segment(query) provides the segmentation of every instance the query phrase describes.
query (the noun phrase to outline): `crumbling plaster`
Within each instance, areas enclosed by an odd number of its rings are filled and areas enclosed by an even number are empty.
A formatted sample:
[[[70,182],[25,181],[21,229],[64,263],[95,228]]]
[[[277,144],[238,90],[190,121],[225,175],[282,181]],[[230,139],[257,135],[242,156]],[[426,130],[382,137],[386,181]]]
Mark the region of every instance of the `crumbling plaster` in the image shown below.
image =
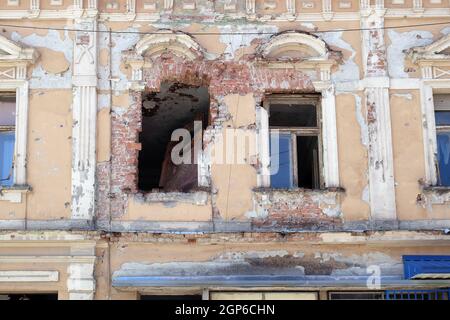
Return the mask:
[[[342,61],[332,69],[331,78],[336,87],[340,163],[352,162],[352,166],[340,169],[340,178],[345,191],[341,198],[340,209],[345,220],[367,220],[367,202],[369,198],[367,184],[367,164],[361,162],[356,159],[366,159],[365,155],[368,142],[367,122],[364,116],[366,111],[356,84],[361,75],[360,37],[353,33],[339,31],[318,34],[332,49],[342,51]],[[131,34],[112,34],[112,48],[109,47],[109,33],[102,33],[99,37],[99,44],[98,145],[97,159],[100,174],[106,173],[111,154],[110,140],[111,122],[110,111],[114,116],[121,116],[130,111],[130,96],[128,90],[128,80],[130,73],[123,60],[123,52],[133,47],[142,36]],[[36,47],[42,55],[36,67],[32,69],[30,88],[48,90],[71,88],[71,66],[73,47],[73,36],[70,31],[19,30],[7,32],[12,39],[29,46]],[[193,23],[187,19],[176,21],[167,16],[151,26],[138,22],[120,22],[104,21],[99,24],[99,30],[108,31],[110,27],[114,31],[151,31],[157,28],[168,28],[179,27],[186,32],[227,32],[231,31],[260,32],[278,32],[292,28],[293,23],[284,21],[249,22],[244,20],[236,20],[232,25],[228,20],[220,22],[206,19],[201,22]],[[388,65],[390,77],[416,76],[415,71],[408,72],[409,64],[403,51],[412,46],[422,45],[448,32],[448,28],[434,27],[424,27],[417,31],[406,32],[390,30],[386,35]],[[256,48],[270,37],[266,34],[234,37],[224,35],[195,36],[200,45],[209,53],[208,59],[223,59],[227,61],[243,61],[254,53]],[[212,205],[222,208],[211,213],[220,218],[220,212],[226,212],[226,219],[247,219],[246,214],[251,217],[253,210],[252,194],[254,169],[251,165],[241,169],[244,177],[241,182],[245,192],[234,195],[239,198],[235,209],[227,207],[225,199],[229,194],[226,189],[230,169],[224,168],[222,176],[218,181],[221,188],[213,189]],[[405,197],[405,202],[400,203],[402,219],[446,218],[446,205],[438,204],[427,207],[427,214],[412,198],[421,192],[415,184],[416,176],[407,183],[411,186]],[[298,27],[306,31],[311,31],[338,28],[342,23],[338,21],[301,22]],[[218,118],[225,121],[223,125],[227,126],[233,110],[226,111],[224,99],[235,99],[231,104],[237,106],[236,95],[230,97],[218,95],[216,98],[219,111]],[[274,90],[285,90],[291,86],[287,82],[277,84],[269,83],[268,87]],[[11,210],[7,209],[7,215],[21,218],[25,213],[23,209]],[[390,96],[395,103],[409,96],[400,96],[396,92]],[[420,163],[412,167],[420,180]],[[112,74],[110,78],[109,71],[109,53],[111,48]],[[51,162],[50,174],[57,172],[58,166]],[[405,60],[405,65],[391,63],[392,59]],[[134,212],[140,212],[149,209],[153,205],[138,203],[148,209],[140,209]],[[250,116],[247,110],[239,115],[240,120]],[[348,115],[347,107],[342,107],[348,103],[355,106]],[[350,21],[347,27],[358,27],[358,21]],[[257,105],[261,97],[260,93],[253,94]],[[49,213],[46,217],[53,218],[66,216],[58,213],[56,217]],[[410,103],[419,104],[413,93]],[[199,14],[209,14],[211,7],[205,11],[199,10]],[[61,26],[61,22],[49,22],[51,26]],[[387,20],[386,26],[397,24],[392,20]],[[346,123],[358,126],[359,133]],[[256,70],[251,70],[251,76],[258,76]],[[413,207],[416,214],[412,217],[409,213]],[[135,217],[144,217],[145,213],[138,213]],[[258,82],[257,87],[261,88],[266,84]],[[282,12],[283,8],[277,8],[274,13]],[[412,22],[421,23],[421,19],[413,19]],[[354,143],[341,143],[352,139]],[[36,143],[43,143],[38,136]],[[355,101],[354,105],[350,100],[352,95]],[[42,151],[37,153],[35,157],[41,156]],[[401,189],[403,184],[399,184],[397,191]],[[209,206],[205,206],[202,210],[209,210]],[[63,201],[66,211],[67,201]],[[351,181],[358,181],[354,186]],[[311,73],[305,73],[309,78]],[[393,127],[399,126],[393,122]],[[104,180],[110,179],[105,175]],[[232,169],[231,180],[234,174]],[[34,193],[38,192],[34,187]],[[125,207],[125,211],[131,208]]]
[[[251,126],[255,126],[255,119],[249,116],[254,112],[255,99],[261,99],[263,90],[269,90],[275,92],[289,90],[314,91],[312,84],[306,75],[293,70],[272,70],[257,66],[249,66],[233,63],[219,64],[215,61],[209,62],[210,58],[203,49],[192,43],[188,36],[181,34],[163,35],[161,41],[166,37],[179,38],[179,47],[175,47],[178,53],[172,57],[151,56],[158,52],[158,46],[149,53],[153,61],[149,62],[154,68],[143,68],[144,79],[148,79],[146,85],[151,90],[157,90],[162,80],[187,81],[191,84],[202,84],[209,82],[210,93],[212,97],[213,107],[211,114],[212,123],[215,129],[210,132],[220,132],[221,128],[231,127],[242,131],[246,125],[251,131]],[[235,166],[231,169],[225,170],[226,165],[212,164],[211,169],[212,175],[213,213],[216,218],[228,220],[241,220],[246,212],[251,210],[252,206],[251,197],[251,190],[254,186],[255,170],[251,165]],[[203,55],[206,60],[179,63],[178,55],[186,56],[188,60],[199,59],[191,54],[191,50],[201,50],[200,60]],[[151,35],[148,39],[142,40],[136,44],[136,51],[145,50],[155,36]],[[126,117],[133,110],[113,107],[113,114],[119,117]],[[250,99],[248,93],[256,89],[256,98]],[[134,180],[128,180],[129,190],[135,190],[136,187],[129,183]],[[233,109],[238,107],[241,114],[233,115]],[[191,74],[195,74],[204,80],[195,79]],[[133,144],[135,140],[130,140],[129,145]],[[236,178],[232,178],[232,170],[234,173]],[[244,105],[249,107],[247,113]],[[137,124],[141,121],[136,117]],[[269,76],[263,75],[265,71]],[[205,134],[209,136],[208,129]],[[238,118],[241,123],[236,123]],[[135,107],[140,104],[134,103]],[[242,98],[243,94],[248,96]],[[135,173],[130,171],[130,175]],[[230,202],[230,198],[235,200]]]
[[[43,35],[35,33],[23,36],[18,32],[14,31],[11,35],[12,40],[37,49],[42,48],[41,52],[41,58],[37,65],[33,69],[30,81],[30,89],[72,89],[72,70],[71,66],[73,59],[73,40],[69,35],[69,31],[65,31],[63,35],[59,31],[49,30],[47,34]]]
[[[369,247],[362,245],[349,245],[338,247],[325,245],[303,244],[286,242],[280,243],[234,243],[209,245],[186,240],[185,244],[170,243],[150,244],[139,244],[131,242],[118,242],[111,247],[112,258],[111,262],[112,276],[163,276],[234,275],[238,274],[265,275],[273,274],[282,275],[313,276],[333,276],[337,277],[354,276],[368,276],[367,267],[374,265],[380,267],[383,276],[393,276],[402,277],[403,273],[402,255],[417,252],[440,253],[444,254],[449,251],[444,247],[406,247]],[[190,257],[178,254],[190,250]],[[143,258],[143,252],[150,252],[154,253]]]
[[[34,191],[28,194],[27,204],[28,220],[65,219],[70,218],[70,204],[71,200],[70,191],[71,170],[72,120],[71,108],[72,90],[32,90],[30,102],[29,117],[28,180]]]
[[[332,73],[332,80],[336,83],[338,88],[343,88],[342,83],[358,80],[360,71],[354,72],[358,68],[355,62],[360,60],[356,49],[359,42],[350,37],[349,42],[343,39],[343,32],[337,32],[335,33],[325,33],[320,35],[328,44],[334,48],[343,50],[344,54],[343,62],[337,66],[339,68]],[[367,218],[367,207],[368,195],[367,180],[367,173],[365,169],[361,169],[360,174],[357,176],[362,178],[361,183],[353,192],[352,196],[345,194],[343,197],[349,206],[344,205],[345,210],[349,210],[348,220],[363,220]],[[227,201],[222,199],[229,197],[229,192],[223,192],[219,191],[217,195],[213,193],[213,206],[218,204],[223,210],[215,210],[214,216],[220,217],[220,211],[226,210],[227,219],[242,219],[246,213],[251,216],[252,209],[252,205],[247,199],[252,192],[248,192],[243,194],[236,193],[237,196],[243,199],[237,202],[237,212],[229,215],[230,206],[224,205]],[[221,41],[223,44],[228,43],[224,50],[225,59],[236,59],[235,52],[239,50],[247,50],[245,54],[251,54],[251,50],[255,49],[254,41],[261,42],[256,36],[252,39],[237,38],[235,42],[231,42],[222,38]],[[354,111],[358,125],[361,129],[356,137],[359,136],[362,146],[362,157],[366,158],[364,149],[368,147],[368,132],[367,125],[362,108],[361,98],[357,93],[352,93],[356,102]],[[213,174],[213,180],[216,179],[218,185],[222,184],[222,188],[213,188],[213,191],[223,189],[224,185],[229,182],[226,180],[232,179],[228,169],[224,167],[224,170],[212,169],[213,172],[221,172],[224,183],[220,182],[219,176]],[[122,108],[127,108],[126,104],[122,103],[120,107],[118,106],[114,107],[114,112],[120,116],[126,111]],[[250,30],[255,27],[245,26],[239,26],[240,29]],[[243,183],[247,186],[241,190],[251,190],[251,184]],[[197,31],[198,26],[190,28]],[[219,95],[216,100],[220,101],[222,99]],[[357,203],[361,204],[355,208],[353,206]],[[253,181],[250,174],[248,181]],[[217,44],[214,44],[214,49],[217,50]],[[220,50],[214,53],[220,55]],[[128,42],[128,46],[135,40]],[[281,85],[284,89],[289,87]],[[342,93],[348,92],[346,88]],[[240,54],[239,59],[244,58]],[[157,84],[151,84],[151,86],[157,86]],[[253,171],[249,167],[249,173]],[[120,71],[122,67],[116,69]],[[122,73],[120,77],[125,76]],[[121,90],[124,87],[119,86]],[[210,48],[213,45],[209,44]],[[257,28],[252,30],[259,30]],[[349,212],[355,212],[354,214]],[[245,181],[246,179],[240,181]]]
[[[405,78],[409,77],[409,73],[405,65],[406,52],[409,49],[416,46],[429,45],[433,40],[433,34],[428,31],[411,31],[405,32],[393,30],[389,30],[387,34],[391,43],[387,47],[387,55],[389,75],[394,78]]]
[[[369,216],[369,207],[368,200],[364,196],[368,183],[368,157],[367,153],[368,143],[368,136],[367,123],[365,117],[365,109],[362,103],[361,93],[342,93],[337,95],[336,99],[337,109],[337,121],[339,148],[339,162],[346,164],[340,168],[340,176],[341,186],[346,190],[342,197],[342,205],[343,218],[346,220],[367,220]]]
[[[91,289],[80,293],[75,274],[82,274],[88,290],[93,284],[93,267],[56,262],[56,256],[73,256],[77,250],[60,246],[89,239],[97,241],[95,275],[97,284],[96,298],[139,299],[138,291],[122,292],[110,287],[110,275],[136,275],[255,274],[288,274],[312,276],[329,275],[333,277],[366,276],[368,265],[379,265],[383,275],[403,276],[401,258],[405,254],[449,255],[448,237],[441,230],[449,227],[448,217],[450,200],[448,191],[424,187],[419,182],[424,176],[419,84],[420,69],[407,58],[404,50],[438,39],[450,29],[430,26],[415,31],[391,30],[385,33],[388,73],[391,78],[388,94],[392,124],[397,220],[392,224],[370,224],[368,173],[369,132],[363,78],[360,32],[331,32],[318,35],[334,50],[342,52],[342,60],[332,68],[331,79],[336,89],[336,109],[339,156],[339,182],[343,189],[295,194],[280,191],[278,196],[270,198],[270,190],[255,190],[257,168],[253,162],[231,167],[224,165],[206,169],[211,176],[210,187],[191,194],[141,194],[133,191],[133,179],[126,175],[124,185],[115,181],[121,174],[110,170],[118,147],[123,151],[124,171],[137,164],[132,156],[137,153],[136,129],[139,125],[139,97],[128,88],[131,71],[123,60],[124,52],[132,48],[142,37],[132,34],[112,35],[111,58],[108,33],[99,34],[97,147],[98,219],[106,219],[110,213],[119,233],[33,232],[0,233],[1,253],[13,261],[19,254],[30,256],[26,261],[1,263],[1,270],[57,270],[60,277],[56,284],[0,284],[0,292],[34,291],[59,293],[59,298],[92,297]],[[23,30],[7,30],[6,35],[24,45],[37,48],[41,56],[36,65],[30,68],[29,181],[32,188],[21,203],[0,202],[0,218],[2,227],[25,228],[24,218],[28,228],[92,229],[94,225],[79,225],[70,223],[70,202],[72,114],[72,58],[74,35],[69,31]],[[303,83],[285,81],[286,77],[300,75],[290,71],[264,74],[255,69],[239,68],[270,35],[229,36],[223,35],[196,36],[196,41],[208,52],[207,59],[226,61],[223,71],[229,78],[281,77],[280,81],[260,80],[252,87],[243,85],[237,90],[228,81],[213,83],[212,115],[216,126],[205,133],[205,145],[212,150],[216,134],[230,126],[243,135],[254,130],[254,106],[260,106],[265,87],[274,92],[288,92],[292,87],[314,89],[309,80],[316,78],[315,72],[306,71],[298,77]],[[133,16],[101,16],[100,31],[153,31],[161,28],[180,29],[188,33],[221,31],[276,32],[292,29],[309,31],[359,27],[358,1],[353,1],[350,9],[333,7],[330,21],[316,21],[325,18],[319,0],[312,9],[302,8],[300,0],[296,11],[302,14],[295,22],[285,21],[294,18],[284,13],[284,2],[275,9],[263,10],[259,1],[252,22],[241,19],[246,13],[214,14],[211,5],[200,1],[198,8],[183,17],[177,16],[181,10],[135,21]],[[7,22],[41,26],[66,26],[46,18]],[[377,229],[440,229],[434,232],[395,230],[391,232],[337,232],[342,228],[349,230]],[[385,26],[402,25],[406,20],[393,19],[395,11],[389,11]],[[232,223],[242,223],[240,232],[216,233],[220,230],[232,231]],[[409,13],[411,9],[398,9],[397,18]],[[407,18],[407,23],[420,24],[424,19]],[[50,255],[50,262],[36,259],[36,255]],[[176,74],[173,80],[189,81],[189,77]],[[321,226],[331,232],[306,232]],[[124,144],[115,137],[129,137],[132,143]],[[20,8],[28,15],[29,6],[20,1]],[[106,10],[117,14],[125,10],[124,0],[119,10]],[[303,210],[317,214],[312,217],[297,213]],[[442,18],[426,18],[426,22],[441,22]],[[98,223],[97,229],[108,229],[108,224]],[[21,242],[30,245],[19,250],[16,244]],[[159,81],[148,86],[157,91]],[[200,228],[211,221],[212,229]],[[278,219],[266,220],[276,212]],[[47,241],[60,247],[50,249]],[[5,247],[5,242],[14,242],[14,246]],[[150,19],[159,20],[149,27]],[[276,225],[278,233],[269,233]],[[243,11],[243,0],[237,6]],[[191,22],[202,14],[202,20]],[[266,201],[255,199],[266,195]],[[156,75],[147,70],[149,78]],[[111,257],[111,271],[107,266]]]

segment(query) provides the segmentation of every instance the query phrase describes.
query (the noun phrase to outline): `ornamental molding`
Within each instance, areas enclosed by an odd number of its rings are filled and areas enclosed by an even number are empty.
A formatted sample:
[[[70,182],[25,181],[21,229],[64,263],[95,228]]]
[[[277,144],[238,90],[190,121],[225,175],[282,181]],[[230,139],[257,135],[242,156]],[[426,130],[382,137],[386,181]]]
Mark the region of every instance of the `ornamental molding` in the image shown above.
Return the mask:
[[[0,67],[11,66],[15,66],[20,65],[25,67],[29,64],[33,64],[37,60],[38,56],[38,51],[33,48],[25,48],[15,42],[12,41],[3,36],[0,36]]]

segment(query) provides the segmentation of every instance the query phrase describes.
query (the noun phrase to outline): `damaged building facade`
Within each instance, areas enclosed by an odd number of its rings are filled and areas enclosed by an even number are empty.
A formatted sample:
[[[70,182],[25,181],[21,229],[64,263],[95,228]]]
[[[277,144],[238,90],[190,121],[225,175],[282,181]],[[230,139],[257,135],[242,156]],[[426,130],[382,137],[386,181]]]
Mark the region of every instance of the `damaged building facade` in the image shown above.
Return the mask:
[[[444,0],[0,0],[0,299],[162,299],[174,296],[197,299],[392,299],[417,297],[448,298],[450,283],[450,71],[450,2]],[[190,161],[174,162],[174,153]]]

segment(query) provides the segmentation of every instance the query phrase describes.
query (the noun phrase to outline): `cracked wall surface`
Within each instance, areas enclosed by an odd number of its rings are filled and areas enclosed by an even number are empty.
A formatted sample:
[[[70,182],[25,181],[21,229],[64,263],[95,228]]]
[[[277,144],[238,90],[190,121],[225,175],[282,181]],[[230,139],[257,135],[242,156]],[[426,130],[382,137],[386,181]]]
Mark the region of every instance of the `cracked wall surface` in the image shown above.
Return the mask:
[[[170,209],[162,203],[156,205],[165,209],[156,214],[145,214],[155,205],[136,202],[135,170],[137,150],[133,148],[139,128],[138,97],[128,90],[127,85],[131,70],[123,62],[124,52],[131,50],[141,37],[127,32],[141,32],[176,27],[187,32],[212,31],[224,35],[194,36],[208,53],[205,62],[192,64],[184,70],[163,69],[178,64],[162,60],[158,69],[146,69],[144,73],[148,88],[158,89],[161,78],[194,83],[202,79],[210,88],[212,94],[211,113],[217,120],[214,129],[206,132],[205,138],[212,140],[215,133],[235,111],[226,109],[239,107],[241,126],[252,126],[252,105],[258,105],[266,92],[311,91],[315,74],[283,70],[277,71],[248,65],[247,61],[254,55],[257,47],[269,39],[269,34],[291,29],[292,22],[241,22],[237,24],[216,23],[211,20],[175,21],[167,15],[152,26],[146,26],[142,23],[100,21],[99,25],[100,35],[98,41],[99,64],[98,69],[97,201],[97,214],[100,220],[110,215],[115,218],[152,220],[156,217],[174,221],[188,211],[187,217],[200,208],[194,205],[187,211],[178,206],[177,200]],[[28,205],[1,203],[4,209],[1,213],[6,219],[19,220],[24,218],[25,208],[30,206],[28,219],[50,220],[69,218],[68,210],[71,201],[67,196],[68,189],[64,181],[69,178],[67,152],[71,144],[70,122],[73,48],[74,35],[69,25],[52,22],[48,26],[62,29],[57,31],[35,30],[4,30],[4,34],[12,40],[24,45],[37,48],[41,56],[37,63],[29,71],[31,95],[30,104],[30,179],[34,191],[27,196]],[[368,196],[366,151],[368,140],[367,120],[360,90],[355,85],[362,75],[360,41],[358,35],[342,32],[317,34],[332,49],[341,52],[342,60],[332,69],[331,78],[336,87],[336,92],[340,162],[354,164],[341,169],[342,188],[346,190],[338,202],[344,220],[364,220],[368,218],[367,207]],[[246,213],[253,210],[252,188],[256,187],[254,168],[250,165],[231,169],[231,183],[241,183],[241,187],[227,191],[229,168],[217,166],[209,174],[217,179],[211,190],[210,203],[200,209],[205,212],[192,220],[209,221],[215,217],[226,220],[247,221]],[[446,28],[431,26],[415,31],[391,30],[386,34],[388,76],[398,79],[418,76],[418,70],[404,53],[411,47],[428,44],[448,32]],[[433,218],[446,219],[446,209],[435,201],[426,208],[415,202],[420,191],[416,181],[421,178],[422,163],[420,157],[416,157],[415,176],[403,177],[401,172],[396,180],[409,179],[407,183],[398,181],[400,218],[408,220]],[[400,128],[404,116],[412,114],[403,108],[402,96],[392,91],[393,115],[394,147],[403,145],[402,138],[405,134]],[[46,192],[39,185],[43,171],[55,176],[55,182],[50,184],[56,193],[59,204],[39,209]],[[301,23],[300,28],[307,32],[340,26],[338,21]],[[418,88],[405,91],[411,112],[418,112],[420,101]],[[47,138],[33,124],[41,114],[50,122],[44,128],[55,127],[56,134],[45,133]],[[230,36],[229,32],[251,32],[256,34],[240,37]],[[224,101],[231,98],[234,93],[241,96],[227,107]],[[195,14],[209,14],[213,10],[208,6]],[[354,138],[356,146],[349,149],[347,141]],[[404,154],[400,152],[396,161],[401,166]],[[33,165],[33,161],[48,161],[45,165]],[[253,96],[252,101],[242,98],[244,94]],[[165,210],[174,212],[172,216],[166,218]],[[46,152],[45,145],[59,155]],[[124,34],[108,33],[109,28]],[[230,206],[229,196],[237,198]],[[36,105],[47,105],[48,112]],[[59,101],[52,111],[50,104]],[[36,22],[36,26],[43,26],[43,22]],[[286,10],[278,6],[278,12]],[[418,123],[411,125],[417,129]],[[405,184],[411,187],[402,189]],[[415,137],[420,138],[415,130]],[[400,113],[396,119],[397,109]]]
[[[0,241],[5,241],[0,254],[6,260],[19,253],[22,258],[0,269],[38,270],[28,256],[89,256],[97,262],[88,261],[42,263],[47,269],[50,264],[61,275],[57,283],[30,287],[42,290],[57,290],[63,299],[78,296],[93,297],[94,293],[87,287],[79,291],[69,285],[78,271],[84,272],[90,286],[96,280],[96,298],[125,298],[137,298],[136,290],[128,292],[109,288],[112,277],[125,276],[269,274],[337,277],[366,276],[367,266],[380,265],[384,275],[402,277],[402,254],[450,255],[448,241],[441,231],[450,228],[450,198],[448,189],[427,185],[424,133],[430,124],[422,112],[425,105],[423,71],[410,52],[415,47],[432,44],[450,33],[449,26],[435,24],[449,20],[449,6],[431,5],[423,0],[423,8],[412,8],[412,4],[394,5],[384,0],[384,7],[360,8],[360,1],[333,1],[332,7],[323,6],[321,1],[275,1],[255,1],[255,6],[246,6],[244,1],[174,1],[150,1],[154,6],[137,1],[135,10],[126,10],[125,1],[117,1],[118,7],[107,5],[112,1],[100,0],[96,9],[83,8],[81,17],[64,1],[58,12],[43,2],[39,11],[30,10],[28,0],[13,8],[0,0],[0,23],[27,27],[2,26],[0,35],[24,47],[36,49],[40,57],[27,67],[28,102],[27,187],[21,190],[20,201],[10,201],[7,194],[18,190],[0,190],[0,230],[29,230],[23,233],[0,234]],[[339,185],[319,190],[273,190],[261,184],[264,161],[257,143],[261,137],[261,111],[269,94],[322,94],[335,108]],[[203,133],[203,157],[199,166],[199,187],[189,192],[142,192],[137,184],[142,118],[142,94],[156,94],[165,81],[206,87],[210,96],[209,123]],[[379,131],[380,104],[391,122],[395,218],[388,221],[377,218],[370,173],[383,166],[370,151],[381,140],[380,153],[385,151],[386,141]],[[87,171],[96,173],[91,188],[72,189],[73,176],[74,128],[81,124],[73,119],[78,91],[90,86],[89,94],[79,94],[88,100],[96,115],[95,128],[83,128],[96,138],[87,141],[95,145],[95,156],[90,159]],[[226,131],[250,141],[252,152],[241,164],[212,163],[213,156],[220,151]],[[91,192],[95,212],[81,212],[82,219],[72,214],[73,196],[81,200],[86,192]],[[80,76],[80,52],[97,63],[93,74]],[[72,30],[86,25],[96,27],[98,31],[94,46],[89,47],[89,32]],[[289,43],[293,30],[310,41],[298,47]],[[322,50],[321,41],[327,52],[319,57],[320,67],[307,59]],[[447,85],[450,77],[444,73],[438,81]],[[140,43],[150,35],[151,49]],[[438,88],[439,93],[450,93],[449,85]],[[9,74],[0,73],[0,82],[5,83]],[[404,24],[420,25],[426,23],[430,25],[405,28]],[[267,49],[269,42],[278,36],[279,40]],[[361,32],[364,25],[376,29]],[[0,284],[0,292],[12,287]]]

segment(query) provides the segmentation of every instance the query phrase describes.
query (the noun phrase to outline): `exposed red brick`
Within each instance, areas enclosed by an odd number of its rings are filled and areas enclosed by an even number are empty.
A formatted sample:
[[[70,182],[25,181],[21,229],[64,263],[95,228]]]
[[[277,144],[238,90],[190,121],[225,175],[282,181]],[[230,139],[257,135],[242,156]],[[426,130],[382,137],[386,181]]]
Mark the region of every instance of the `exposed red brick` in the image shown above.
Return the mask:
[[[245,95],[251,92],[255,97],[256,101],[261,101],[265,93],[284,92],[288,93],[299,92],[315,92],[311,79],[305,74],[300,71],[292,69],[285,69],[281,70],[270,68],[263,64],[255,64],[248,61],[224,61],[220,60],[212,61],[203,60],[191,61],[186,61],[170,54],[166,54],[152,63],[152,67],[143,71],[147,92],[157,92],[164,81],[180,82],[187,85],[202,86],[208,86],[211,100],[210,119],[212,126],[219,126],[227,116],[223,114],[219,101],[223,97],[230,94],[238,94]],[[110,186],[99,176],[99,201],[103,202],[110,198],[111,213],[112,217],[118,217],[124,214],[129,193],[137,193],[139,137],[142,124],[142,113],[141,109],[142,92],[130,91],[130,105],[126,110],[112,111],[111,180]],[[104,174],[103,167],[100,174]],[[106,191],[110,189],[110,194]]]

